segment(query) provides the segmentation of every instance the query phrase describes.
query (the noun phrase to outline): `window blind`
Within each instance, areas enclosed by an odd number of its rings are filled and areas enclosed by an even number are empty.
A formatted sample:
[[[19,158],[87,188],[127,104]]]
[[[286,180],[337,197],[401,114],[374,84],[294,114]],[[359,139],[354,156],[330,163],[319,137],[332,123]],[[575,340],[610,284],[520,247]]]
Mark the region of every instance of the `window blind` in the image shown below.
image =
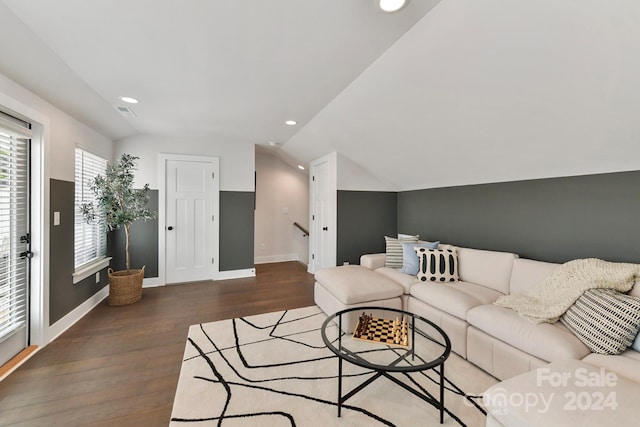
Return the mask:
[[[28,183],[29,149],[29,140],[31,132],[27,124],[16,119],[9,120],[2,114],[0,118],[0,343],[26,327],[28,305],[28,285],[29,263],[26,257],[20,255],[28,249],[27,237],[29,221],[29,187]]]
[[[105,175],[107,160],[76,147],[75,156],[75,229],[74,238],[75,268],[78,269],[105,256],[106,252],[106,232],[103,212],[100,212],[96,205],[96,198],[90,188],[90,184],[97,175]],[[80,208],[82,204],[92,202],[96,208],[97,218],[91,224],[85,221]]]

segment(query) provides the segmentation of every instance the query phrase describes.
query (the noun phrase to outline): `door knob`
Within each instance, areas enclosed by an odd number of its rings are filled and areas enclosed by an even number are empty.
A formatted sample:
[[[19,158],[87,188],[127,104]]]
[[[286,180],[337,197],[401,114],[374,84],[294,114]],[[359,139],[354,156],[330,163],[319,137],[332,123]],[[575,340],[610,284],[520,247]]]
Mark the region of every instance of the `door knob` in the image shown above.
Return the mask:
[[[170,231],[173,230],[173,226],[169,226],[166,228]]]

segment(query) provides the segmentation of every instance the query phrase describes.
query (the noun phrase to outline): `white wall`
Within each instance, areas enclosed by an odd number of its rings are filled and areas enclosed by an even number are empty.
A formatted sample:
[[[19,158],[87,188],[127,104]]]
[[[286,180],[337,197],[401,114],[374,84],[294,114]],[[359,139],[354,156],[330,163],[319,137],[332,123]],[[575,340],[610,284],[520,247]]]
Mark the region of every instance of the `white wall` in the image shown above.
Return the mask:
[[[439,3],[282,147],[291,156],[305,162],[336,150],[400,191],[426,188],[613,172],[640,169],[640,50],[640,2],[625,0],[549,0],[527,1],[484,0],[447,0]]]
[[[136,185],[141,186],[147,183],[153,188],[158,189],[158,154],[175,154],[213,156],[220,158],[220,191],[254,191],[254,146],[250,144],[237,144],[213,141],[205,139],[184,138],[178,137],[174,138],[149,135],[140,135],[121,140],[116,143],[115,152],[116,158],[125,153],[140,157],[136,174]]]
[[[11,80],[0,73],[0,95],[17,101],[34,114],[47,117],[49,124],[47,144],[50,155],[49,164],[49,170],[50,178],[74,182],[74,173],[75,146],[79,146],[111,161],[113,154],[113,142],[108,138],[70,116]]]
[[[50,326],[49,317],[50,293],[49,285],[50,257],[50,179],[64,180],[70,182],[74,181],[75,146],[79,145],[88,150],[110,160],[113,154],[113,141],[77,120],[2,74],[0,74],[0,106],[35,124],[34,128],[41,137],[41,141],[34,141],[32,148],[32,249],[35,255],[32,261],[30,307],[31,344],[46,345],[56,336],[84,315],[86,311],[103,299],[106,294],[103,290],[97,293],[59,321]],[[73,218],[61,218],[62,221],[73,221]]]
[[[348,191],[396,191],[397,189],[390,184],[382,182],[373,174],[365,168],[338,152],[337,159],[337,189]]]
[[[278,157],[271,154],[256,151],[256,173],[257,179],[256,192],[255,229],[255,263],[298,260],[308,265],[309,237],[304,237],[302,232],[292,225],[297,222],[308,230],[309,206],[309,195],[308,176],[297,168],[293,168]],[[283,209],[288,212],[283,214]]]

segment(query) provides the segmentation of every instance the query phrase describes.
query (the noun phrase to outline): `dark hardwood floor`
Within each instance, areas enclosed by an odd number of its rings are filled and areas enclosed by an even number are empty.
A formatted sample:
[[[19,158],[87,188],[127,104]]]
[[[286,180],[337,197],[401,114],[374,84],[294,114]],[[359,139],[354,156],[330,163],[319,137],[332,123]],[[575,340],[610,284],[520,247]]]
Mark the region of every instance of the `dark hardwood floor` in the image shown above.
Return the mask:
[[[313,305],[313,276],[307,273],[305,265],[295,262],[256,265],[256,278],[202,282],[143,289],[143,300],[131,306],[109,307],[104,301],[57,339],[40,351],[0,384],[0,426],[168,426],[189,325],[243,316]]]

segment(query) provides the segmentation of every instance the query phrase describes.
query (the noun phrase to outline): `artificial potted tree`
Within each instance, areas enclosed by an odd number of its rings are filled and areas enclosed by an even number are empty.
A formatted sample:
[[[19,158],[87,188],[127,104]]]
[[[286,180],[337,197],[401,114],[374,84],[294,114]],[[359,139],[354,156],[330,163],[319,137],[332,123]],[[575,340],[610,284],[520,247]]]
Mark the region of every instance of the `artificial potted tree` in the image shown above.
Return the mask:
[[[109,279],[109,305],[115,306],[131,304],[140,300],[142,296],[142,284],[144,276],[144,266],[140,269],[131,269],[130,262],[130,240],[132,223],[137,220],[145,220],[155,218],[156,214],[147,209],[149,185],[145,184],[142,189],[133,189],[134,174],[137,157],[124,153],[118,161],[107,166],[104,176],[97,175],[89,185],[96,197],[96,206],[92,203],[82,204],[81,209],[84,217],[87,222],[95,221],[100,214],[104,215],[105,227],[110,231],[123,227],[126,239],[125,250],[125,262],[126,270],[113,271],[110,267],[108,271]]]

